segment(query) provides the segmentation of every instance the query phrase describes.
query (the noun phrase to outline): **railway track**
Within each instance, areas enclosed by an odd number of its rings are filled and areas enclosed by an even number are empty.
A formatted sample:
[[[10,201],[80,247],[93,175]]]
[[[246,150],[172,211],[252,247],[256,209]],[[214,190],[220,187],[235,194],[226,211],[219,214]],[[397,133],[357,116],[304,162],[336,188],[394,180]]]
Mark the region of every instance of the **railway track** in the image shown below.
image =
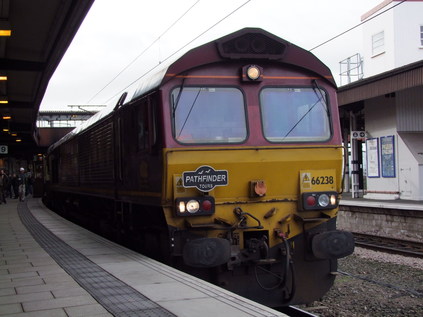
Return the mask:
[[[423,243],[414,241],[403,240],[372,235],[359,233],[353,233],[356,245],[362,247],[375,250],[414,257],[423,258]]]

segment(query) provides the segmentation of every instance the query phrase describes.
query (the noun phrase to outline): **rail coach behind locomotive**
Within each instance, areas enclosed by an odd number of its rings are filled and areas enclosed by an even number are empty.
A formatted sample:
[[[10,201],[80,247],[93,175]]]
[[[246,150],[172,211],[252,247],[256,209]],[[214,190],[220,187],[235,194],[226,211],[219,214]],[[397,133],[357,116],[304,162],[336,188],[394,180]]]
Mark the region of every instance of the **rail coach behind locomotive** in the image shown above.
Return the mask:
[[[335,229],[341,189],[342,149],[336,95],[336,85],[327,67],[312,54],[263,30],[247,28],[191,50],[150,77],[145,79],[129,101],[125,102],[124,95],[109,113],[102,113],[60,140],[49,149],[46,202],[51,208],[107,235],[123,240],[138,250],[237,293],[270,306],[310,302],[319,298],[332,286],[337,268],[337,259],[352,253],[354,246],[351,234]]]

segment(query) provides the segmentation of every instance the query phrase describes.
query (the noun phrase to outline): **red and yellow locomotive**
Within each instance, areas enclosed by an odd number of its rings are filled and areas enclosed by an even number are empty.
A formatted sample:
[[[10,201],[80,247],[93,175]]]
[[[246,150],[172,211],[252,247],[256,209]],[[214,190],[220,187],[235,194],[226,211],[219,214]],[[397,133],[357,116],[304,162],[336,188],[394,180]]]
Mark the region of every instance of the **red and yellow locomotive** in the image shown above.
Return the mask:
[[[310,302],[319,298],[332,286],[338,259],[353,252],[354,244],[351,234],[336,230],[336,220],[341,189],[342,165],[342,147],[336,95],[336,85],[327,67],[310,53],[263,30],[247,28],[193,49],[143,82],[130,101],[120,100],[112,111],[97,116],[49,148],[47,178],[49,182],[45,200],[54,210],[80,220],[110,236],[127,240],[135,248],[246,297],[271,306]]]

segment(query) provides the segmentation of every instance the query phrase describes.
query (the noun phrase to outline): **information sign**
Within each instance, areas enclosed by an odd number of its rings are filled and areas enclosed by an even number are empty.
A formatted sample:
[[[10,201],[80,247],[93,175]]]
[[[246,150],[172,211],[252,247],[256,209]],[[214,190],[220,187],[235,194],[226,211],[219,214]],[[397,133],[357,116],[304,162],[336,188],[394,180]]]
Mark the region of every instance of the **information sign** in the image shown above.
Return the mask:
[[[367,176],[370,177],[380,177],[379,166],[379,150],[378,139],[376,138],[366,139],[367,166]]]
[[[395,168],[394,136],[392,135],[393,136],[389,136],[381,137],[381,154],[382,176],[385,177],[396,177]]]
[[[366,137],[366,132],[364,131],[351,131],[351,135],[352,139],[365,139]]]
[[[0,145],[0,154],[8,154],[8,146],[6,145]]]

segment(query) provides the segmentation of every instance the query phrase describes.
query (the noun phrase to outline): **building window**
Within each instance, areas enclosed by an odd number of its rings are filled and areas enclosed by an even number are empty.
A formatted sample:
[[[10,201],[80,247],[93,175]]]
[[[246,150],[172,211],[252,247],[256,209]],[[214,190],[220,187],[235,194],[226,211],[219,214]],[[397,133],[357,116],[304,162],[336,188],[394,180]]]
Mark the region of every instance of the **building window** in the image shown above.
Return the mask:
[[[420,28],[420,45],[423,46],[423,25],[421,25]]]
[[[384,52],[385,51],[384,46],[384,31],[382,31],[372,36],[372,56],[377,55]]]

